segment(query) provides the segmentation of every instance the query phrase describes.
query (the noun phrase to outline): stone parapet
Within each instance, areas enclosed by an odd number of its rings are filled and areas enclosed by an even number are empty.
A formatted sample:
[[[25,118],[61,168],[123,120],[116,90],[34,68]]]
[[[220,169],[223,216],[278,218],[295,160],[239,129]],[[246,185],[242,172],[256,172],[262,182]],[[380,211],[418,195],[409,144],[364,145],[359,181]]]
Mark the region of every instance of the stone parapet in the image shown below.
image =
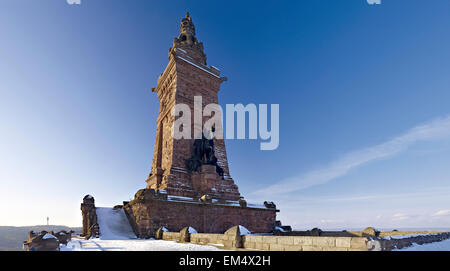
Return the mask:
[[[187,226],[191,226],[200,232],[209,233],[223,233],[233,225],[242,225],[254,232],[269,233],[274,229],[277,209],[273,208],[268,208],[263,205],[256,207],[256,205],[242,205],[238,202],[226,201],[206,200],[184,197],[177,197],[146,189],[138,191],[134,200],[127,203],[123,206],[125,212],[136,235],[140,238],[147,238],[154,237],[158,228],[163,227],[173,231],[178,231]]]
[[[225,234],[200,233],[192,233],[189,238],[191,243],[206,245],[212,245],[229,249],[242,249],[255,250],[278,251],[369,251],[377,248],[371,239],[366,237],[329,237],[307,236],[285,236],[263,235],[243,235],[238,231],[239,227],[236,226],[231,228]],[[181,237],[179,232],[165,232],[161,234],[163,240],[177,240]]]

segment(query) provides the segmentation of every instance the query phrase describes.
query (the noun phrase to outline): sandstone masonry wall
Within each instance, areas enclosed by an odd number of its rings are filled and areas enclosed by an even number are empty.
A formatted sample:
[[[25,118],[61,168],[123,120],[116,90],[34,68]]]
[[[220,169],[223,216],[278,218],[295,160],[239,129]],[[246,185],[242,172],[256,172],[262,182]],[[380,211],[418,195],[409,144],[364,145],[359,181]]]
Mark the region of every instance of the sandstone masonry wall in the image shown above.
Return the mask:
[[[181,236],[179,232],[165,232],[164,234],[163,232],[162,239],[165,240],[178,241],[180,240],[180,236]]]
[[[196,244],[222,246],[225,248],[239,248],[272,251],[367,251],[371,250],[370,244],[371,240],[365,237],[327,237],[305,236],[282,236],[260,235],[249,235],[241,236],[241,240],[240,245],[236,246],[235,236],[228,234],[215,234],[195,233],[190,235],[190,242]],[[179,240],[180,234],[176,232],[165,232],[161,235],[163,240]]]
[[[145,192],[137,193],[137,197],[132,201],[124,204],[123,208],[136,235],[140,238],[147,238],[155,236],[156,230],[163,226],[173,231],[178,231],[187,226],[191,226],[200,232],[207,233],[224,233],[226,230],[235,225],[241,225],[247,228],[253,232],[268,233],[272,231],[275,225],[276,215],[277,210],[274,208],[256,208],[207,202],[202,202],[198,200],[188,199],[178,201],[174,200],[170,200],[171,196],[158,194],[154,195],[154,190],[145,190]]]
[[[423,235],[394,239],[365,237],[317,236],[285,236],[263,235],[246,235],[240,236],[238,232],[238,239],[230,230],[223,234],[197,233],[190,234],[190,242],[195,244],[212,245],[229,249],[233,249],[240,248],[252,250],[279,251],[377,251],[399,249],[410,246],[415,243],[422,244],[442,241],[450,238],[450,233],[448,232]],[[180,232],[165,232],[161,234],[163,240],[180,240],[181,236]]]
[[[275,251],[368,251],[367,245],[370,240],[364,237],[330,237],[308,236],[275,236],[253,235],[245,235],[243,239],[244,248]]]
[[[206,245],[222,245],[227,248],[231,248],[235,247],[235,237],[231,235],[221,234],[212,234],[199,233],[195,234],[191,234],[191,243]]]

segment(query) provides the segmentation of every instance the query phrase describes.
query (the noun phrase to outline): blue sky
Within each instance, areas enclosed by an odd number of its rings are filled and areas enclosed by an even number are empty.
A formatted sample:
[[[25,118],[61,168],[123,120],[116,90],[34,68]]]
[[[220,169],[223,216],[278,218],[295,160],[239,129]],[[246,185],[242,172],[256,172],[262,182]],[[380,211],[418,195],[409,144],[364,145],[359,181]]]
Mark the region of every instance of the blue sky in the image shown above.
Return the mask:
[[[151,90],[168,61],[167,52],[179,30],[179,21],[188,10],[196,26],[197,38],[204,43],[209,65],[217,66],[229,80],[223,84],[219,95],[220,103],[280,104],[280,147],[274,151],[260,151],[258,140],[228,140],[226,144],[231,173],[241,192],[250,201],[274,200],[281,211],[278,216],[283,222],[297,228],[418,227],[450,227],[450,130],[448,118],[450,114],[450,16],[450,2],[445,0],[384,0],[381,5],[369,5],[363,0],[335,1],[330,0],[290,1],[229,1],[225,4],[213,1],[82,0],[82,5],[68,5],[65,0],[41,1],[7,0],[0,3],[0,225],[26,225],[43,224],[48,215],[52,224],[81,225],[80,202],[86,193],[94,195],[99,206],[111,206],[130,199],[138,189],[143,188],[151,166],[159,101]],[[287,185],[293,188],[288,191],[281,189]]]

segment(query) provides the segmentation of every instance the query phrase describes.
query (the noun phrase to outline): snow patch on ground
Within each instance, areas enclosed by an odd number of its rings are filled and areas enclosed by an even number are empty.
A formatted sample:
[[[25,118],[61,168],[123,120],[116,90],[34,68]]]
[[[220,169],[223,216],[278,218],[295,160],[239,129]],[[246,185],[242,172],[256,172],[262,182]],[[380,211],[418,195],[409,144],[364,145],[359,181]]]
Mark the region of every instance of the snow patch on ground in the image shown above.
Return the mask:
[[[178,243],[174,241],[169,241],[149,239],[137,239],[136,235],[134,234],[123,209],[118,209],[98,207],[96,210],[100,232],[100,238],[93,238],[85,240],[75,236],[67,245],[60,245],[60,251],[214,251],[221,250],[216,247],[184,243]],[[188,228],[189,233],[198,233],[193,227]],[[168,231],[165,227],[162,231]]]
[[[416,237],[423,236],[425,236],[440,235],[436,233],[437,234],[418,234],[402,235],[395,235],[387,237],[384,238],[386,239],[400,239]]]
[[[61,244],[60,250],[63,251],[220,251],[221,249],[211,246],[182,243],[178,243],[174,241],[168,241],[149,239],[120,240],[104,240],[97,238],[86,240],[78,239],[74,239],[67,244],[67,246]]]
[[[450,238],[439,242],[435,242],[421,245],[415,243],[412,246],[401,249],[394,251],[450,251]]]

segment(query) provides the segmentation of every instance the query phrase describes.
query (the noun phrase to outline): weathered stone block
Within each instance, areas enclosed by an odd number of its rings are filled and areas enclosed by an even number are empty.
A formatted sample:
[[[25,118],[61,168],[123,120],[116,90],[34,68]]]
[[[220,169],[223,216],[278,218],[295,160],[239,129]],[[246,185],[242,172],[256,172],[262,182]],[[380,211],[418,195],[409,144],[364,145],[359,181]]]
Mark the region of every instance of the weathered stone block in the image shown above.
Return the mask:
[[[352,249],[367,250],[367,243],[368,239],[363,237],[351,237],[351,247]]]
[[[284,245],[284,250],[287,251],[302,251],[302,246],[288,245]]]
[[[338,247],[325,247],[324,246],[323,251],[348,251],[348,248]]]
[[[260,235],[247,235],[243,237],[245,240],[245,242],[249,241],[250,242],[262,242],[263,240],[262,236]]]
[[[255,244],[255,249],[262,250],[270,250],[270,245],[265,243],[258,242],[256,243]]]
[[[323,251],[322,247],[312,246],[302,246],[302,251]]]
[[[261,239],[262,237],[262,242],[264,243],[273,244],[277,244],[278,238],[279,237],[273,236],[262,236]]]
[[[234,248],[235,246],[235,242],[227,240],[228,241],[222,241],[222,244],[225,246],[223,247],[230,248]]]
[[[244,244],[244,248],[256,249],[256,243],[254,242],[245,242]]]
[[[313,245],[313,246],[326,247],[335,247],[336,245],[336,238],[334,237],[312,237]]]
[[[271,243],[269,247],[269,250],[272,251],[283,251],[285,250],[285,246],[278,244]]]
[[[290,236],[279,236],[278,239],[277,243],[279,244],[286,245],[294,245],[294,237]]]
[[[313,237],[305,236],[295,236],[297,237],[293,237],[294,246],[295,245],[301,245],[312,246],[313,244],[313,240],[312,242]]]
[[[351,246],[351,237],[337,237],[336,240],[336,247],[346,248],[350,248]]]

